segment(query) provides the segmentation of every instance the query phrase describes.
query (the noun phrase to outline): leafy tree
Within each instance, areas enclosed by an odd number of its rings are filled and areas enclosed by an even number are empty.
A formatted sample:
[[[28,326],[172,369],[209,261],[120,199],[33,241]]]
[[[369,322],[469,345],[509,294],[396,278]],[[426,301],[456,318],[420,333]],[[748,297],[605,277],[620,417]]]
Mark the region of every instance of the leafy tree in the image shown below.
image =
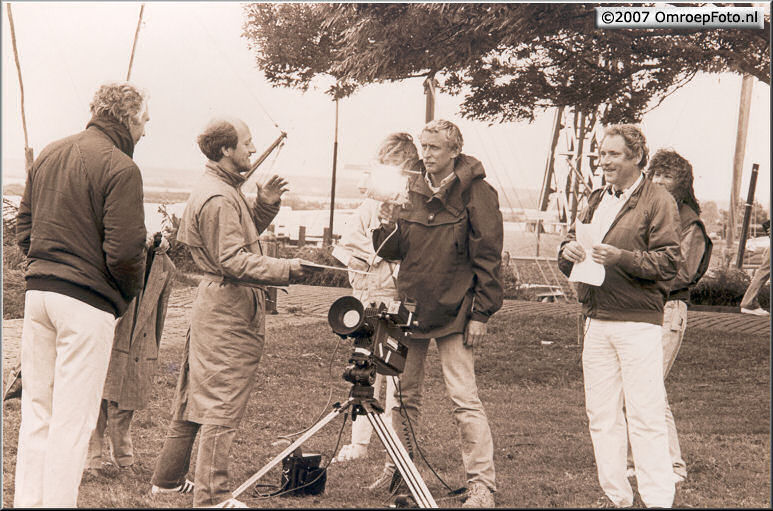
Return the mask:
[[[244,35],[267,79],[276,85],[295,87],[305,90],[315,76],[326,75],[336,80],[329,92],[337,98],[348,95],[362,85],[422,76],[441,79],[440,90],[453,94],[466,93],[460,110],[465,117],[491,121],[533,120],[536,110],[556,106],[570,106],[589,113],[603,104],[602,122],[638,121],[654,99],[658,103],[701,71],[748,73],[770,84],[770,28],[767,16],[764,30],[703,30],[689,31],[638,29],[596,30],[594,4],[449,3],[413,4],[334,4],[258,3],[245,5]]]

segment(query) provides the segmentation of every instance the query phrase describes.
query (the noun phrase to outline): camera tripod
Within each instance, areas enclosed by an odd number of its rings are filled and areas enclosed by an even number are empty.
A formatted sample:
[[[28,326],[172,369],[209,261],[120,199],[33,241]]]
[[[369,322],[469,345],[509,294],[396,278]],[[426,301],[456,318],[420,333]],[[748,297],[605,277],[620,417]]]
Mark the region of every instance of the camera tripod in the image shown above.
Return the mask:
[[[232,492],[232,496],[236,498],[250,487],[287,456],[293,452],[322,428],[337,417],[348,412],[350,408],[353,416],[362,415],[366,416],[408,487],[418,507],[423,508],[438,508],[436,503],[413,462],[391,426],[384,422],[382,415],[383,410],[373,396],[373,388],[368,385],[355,384],[348,400],[342,404],[338,403],[333,405],[334,409],[326,416],[315,424],[294,442]]]

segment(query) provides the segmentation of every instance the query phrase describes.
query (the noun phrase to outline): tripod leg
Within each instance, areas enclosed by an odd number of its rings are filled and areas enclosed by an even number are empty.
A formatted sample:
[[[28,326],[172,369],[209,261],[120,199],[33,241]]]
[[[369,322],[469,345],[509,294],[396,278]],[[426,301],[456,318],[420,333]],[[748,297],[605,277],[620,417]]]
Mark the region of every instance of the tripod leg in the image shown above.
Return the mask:
[[[346,411],[354,399],[351,398],[340,407],[332,411],[308,430],[294,442],[286,448],[266,465],[248,479],[240,486],[232,492],[232,496],[235,498],[245,491],[287,456],[294,451],[318,431],[342,413]]]
[[[413,462],[391,426],[384,422],[382,416],[371,411],[366,414],[369,420],[390,457],[397,467],[399,471],[409,488],[419,507],[424,508],[436,508],[438,507],[435,501]]]

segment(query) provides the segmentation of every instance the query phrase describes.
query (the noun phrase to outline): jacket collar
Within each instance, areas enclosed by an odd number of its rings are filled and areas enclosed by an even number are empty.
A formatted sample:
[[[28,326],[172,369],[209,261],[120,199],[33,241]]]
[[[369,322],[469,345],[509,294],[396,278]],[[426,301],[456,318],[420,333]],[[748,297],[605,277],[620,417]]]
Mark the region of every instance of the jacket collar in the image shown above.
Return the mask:
[[[227,170],[221,166],[218,162],[208,160],[205,166],[206,166],[207,171],[226,183],[231,186],[238,189],[241,184],[245,182],[245,178],[240,174]]]
[[[465,154],[461,154],[455,159],[453,174],[455,177],[441,187],[437,192],[433,193],[426,181],[426,170],[421,162],[419,162],[419,169],[422,175],[415,175],[410,182],[408,190],[421,194],[427,202],[437,198],[444,206],[448,204],[449,200],[454,201],[451,196],[459,195],[458,200],[461,205],[461,193],[470,187],[471,183],[477,179],[485,178],[485,172],[483,166],[480,161],[475,158]],[[459,186],[455,186],[458,181]]]
[[[107,114],[93,116],[86,126],[87,130],[90,126],[94,126],[102,132],[123,152],[132,159],[135,144],[129,131],[128,128],[111,115]]]

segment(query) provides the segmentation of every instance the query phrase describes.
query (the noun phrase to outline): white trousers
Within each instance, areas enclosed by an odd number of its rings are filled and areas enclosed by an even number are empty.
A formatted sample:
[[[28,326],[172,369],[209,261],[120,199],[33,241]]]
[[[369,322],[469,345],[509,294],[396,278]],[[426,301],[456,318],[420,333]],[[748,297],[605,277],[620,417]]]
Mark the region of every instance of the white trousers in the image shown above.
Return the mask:
[[[14,507],[76,507],[79,486],[86,459],[88,442],[97,420],[114,334],[116,320],[113,315],[70,297],[57,293],[41,291],[26,291],[21,347],[22,386],[21,416],[16,465]]]
[[[629,438],[634,459],[639,493],[645,506],[671,508],[675,489],[665,419],[666,394],[663,379],[663,351],[661,341],[661,326],[642,322],[630,322],[589,319],[583,349],[583,370],[587,412],[600,485],[607,496],[616,506],[631,506],[633,502],[632,489],[626,475],[626,454]]]

